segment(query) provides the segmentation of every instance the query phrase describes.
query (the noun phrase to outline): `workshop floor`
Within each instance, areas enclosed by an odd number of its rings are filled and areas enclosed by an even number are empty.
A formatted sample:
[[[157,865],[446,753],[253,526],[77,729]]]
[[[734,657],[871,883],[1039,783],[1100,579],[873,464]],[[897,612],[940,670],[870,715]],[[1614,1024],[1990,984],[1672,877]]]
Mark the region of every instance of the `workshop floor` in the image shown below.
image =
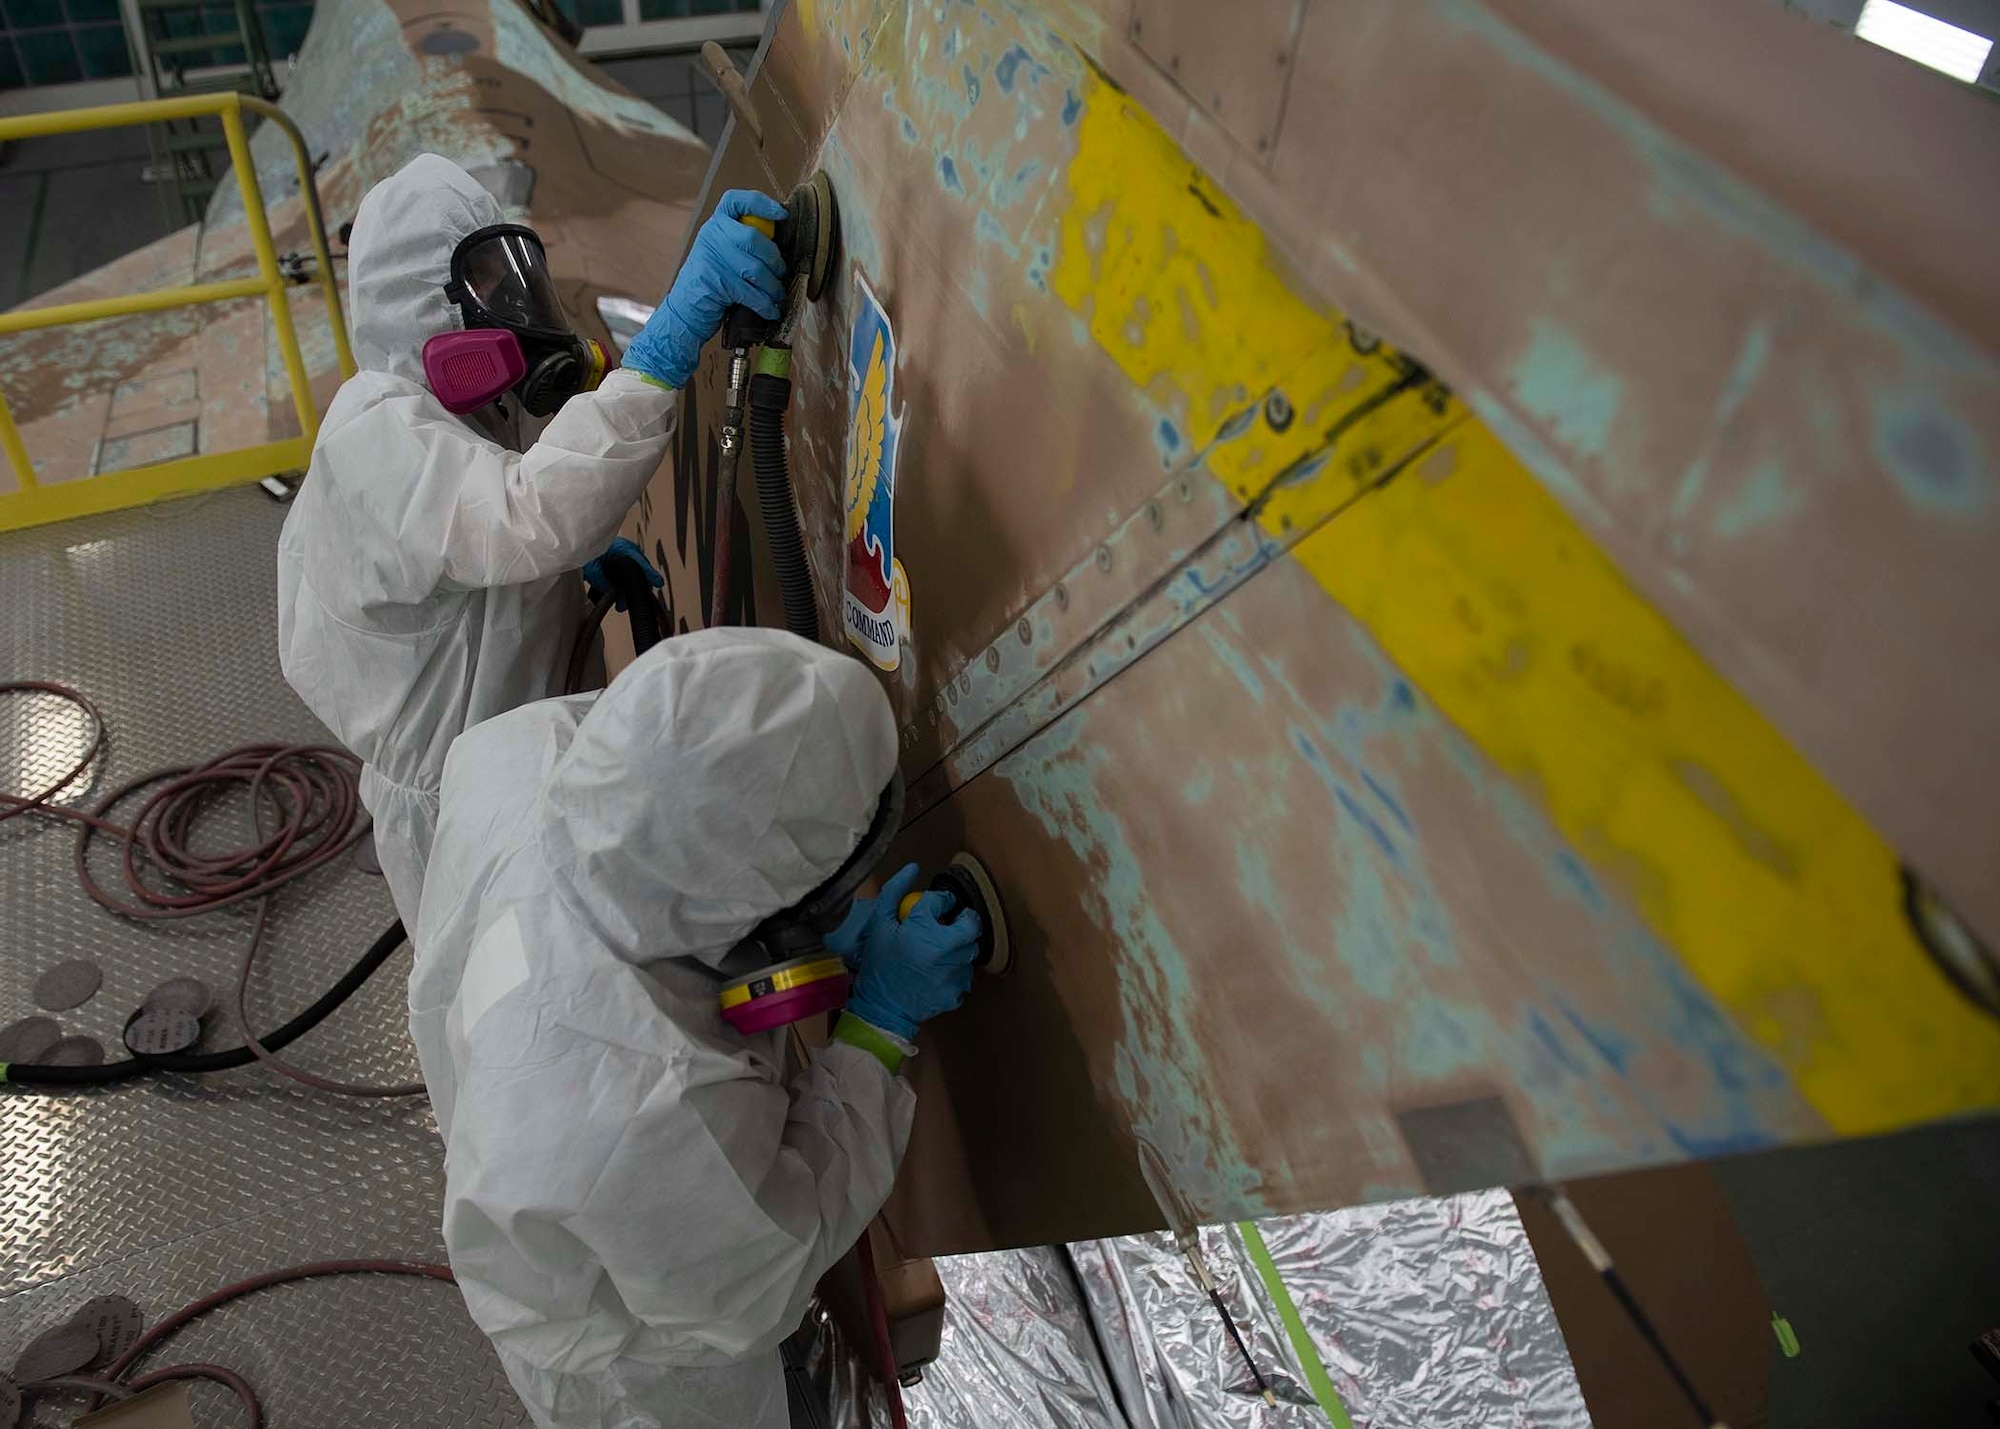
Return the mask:
[[[426,1102],[356,1102],[293,1086],[255,1068],[201,1078],[159,1076],[85,1094],[0,1093],[0,1371],[36,1333],[99,1293],[128,1294],[154,1319],[236,1278],[303,1261],[364,1256],[439,1261],[442,1149]],[[89,799],[143,772],[193,761],[242,742],[326,740],[327,735],[282,682],[276,655],[273,552],[285,509],[252,487],[0,537],[0,597],[7,678],[41,678],[75,685],[99,703],[111,732]],[[346,1278],[268,1290],[205,1317],[173,1339],[166,1362],[217,1361],[245,1375],[261,1394],[267,1422],[292,1426],[521,1425],[526,1417],[451,1287],[410,1279]],[[168,927],[133,925],[98,908],[77,887],[70,831],[22,818],[0,826],[0,1026],[35,1012],[31,990],[39,971],[68,958],[99,962],[105,981],[92,1002],[56,1016],[66,1031],[94,1036],[117,1059],[123,1021],[157,982],[182,973],[228,988],[250,927],[249,913],[228,911]],[[384,883],[342,861],[289,887],[274,899],[272,934],[250,991],[253,1024],[275,1026],[337,979],[394,916]],[[404,951],[291,1054],[303,1066],[352,1079],[398,1082],[416,1075],[402,1005],[409,961]],[[43,698],[0,697],[0,787],[20,790],[75,762],[81,721]],[[194,1388],[198,1422],[236,1422],[226,1391],[204,1384]],[[46,1402],[39,1424],[66,1423],[81,1405],[75,1398]],[[218,1012],[203,1045],[234,1045]]]

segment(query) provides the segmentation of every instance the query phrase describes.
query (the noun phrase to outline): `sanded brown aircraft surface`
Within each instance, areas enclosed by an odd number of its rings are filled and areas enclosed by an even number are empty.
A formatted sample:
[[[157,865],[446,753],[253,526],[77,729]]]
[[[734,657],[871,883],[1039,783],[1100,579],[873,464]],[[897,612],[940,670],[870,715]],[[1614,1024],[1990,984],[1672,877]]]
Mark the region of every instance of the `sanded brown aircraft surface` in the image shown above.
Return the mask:
[[[1208,1220],[1698,1158],[1990,1111],[2000,1097],[1995,711],[2000,312],[1983,258],[2000,199],[1961,175],[1996,169],[2000,120],[1981,98],[1772,9],[1698,0],[1662,15],[1628,0],[1318,0],[1208,8],[1185,0],[848,1],[780,6],[748,85],[762,143],[737,125],[698,201],[709,155],[685,130],[598,78],[513,0],[438,8],[327,0],[284,101],[312,144],[329,221],[419,150],[457,158],[542,233],[575,318],[594,329],[596,296],[658,297],[696,215],[732,185],[782,191],[824,169],[841,207],[835,280],[796,332],[788,455],[825,639],[875,663],[899,716],[911,799],[901,853],[932,863],[970,847],[1000,883],[1019,965],[926,1035],[919,1129],[891,1217],[905,1248],[943,1250],[1124,1232],[1177,1212]],[[45,482],[296,431],[260,306],[250,301],[0,340],[0,378]],[[700,627],[713,596],[722,353],[712,349],[685,399],[681,441],[629,525],[666,568],[676,627]],[[248,272],[248,244],[225,187],[208,219],[39,302]],[[748,461],[739,476],[731,616],[777,624],[778,600]],[[282,145],[256,145],[281,247],[306,247]],[[308,288],[296,299],[321,406],[338,377]]]
[[[876,663],[901,722],[911,807],[899,852],[935,864],[965,846],[987,863],[1006,898],[1020,965],[926,1035],[918,1131],[891,1214],[905,1246],[937,1251],[1133,1230],[1178,1207],[1202,1221],[1706,1157],[1992,1110],[2000,1096],[1993,943],[2000,934],[2000,685],[2000,323],[1990,253],[2000,117],[1981,96],[1772,7],[1708,0],[1668,7],[1572,0],[1307,0],[1210,7],[1185,0],[817,0],[776,16],[747,87],[761,143],[735,122],[707,192],[831,177],[844,233],[836,280],[798,325],[788,448],[824,638]],[[676,620],[694,628],[710,606],[722,353],[712,350],[686,399],[680,449],[629,527],[669,567]],[[739,477],[735,615],[778,623],[749,462]]]

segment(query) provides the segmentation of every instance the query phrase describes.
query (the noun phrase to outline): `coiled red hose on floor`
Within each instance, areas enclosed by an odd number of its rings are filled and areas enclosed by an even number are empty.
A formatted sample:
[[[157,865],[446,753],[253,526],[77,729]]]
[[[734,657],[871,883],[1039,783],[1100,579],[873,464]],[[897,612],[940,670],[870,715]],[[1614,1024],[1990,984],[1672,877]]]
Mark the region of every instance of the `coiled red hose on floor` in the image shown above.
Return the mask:
[[[360,814],[359,760],[345,750],[326,746],[259,743],[240,746],[198,766],[160,770],[140,776],[106,795],[88,812],[50,802],[80,780],[104,750],[108,729],[100,709],[79,690],[51,681],[0,682],[0,696],[43,694],[61,699],[81,710],[90,720],[91,738],[81,758],[49,786],[26,796],[0,792],[0,821],[31,814],[76,824],[75,864],[78,880],[94,902],[124,917],[150,922],[198,916],[251,900],[260,900],[256,925],[229,1005],[244,1034],[245,1049],[277,1074],[322,1090],[361,1097],[404,1097],[424,1094],[421,1081],[380,1087],[341,1082],[303,1071],[278,1058],[250,1032],[243,1010],[248,979],[265,931],[269,894],[345,853],[371,826]],[[252,813],[252,838],[230,846],[204,850],[196,839],[203,820],[240,788]],[[100,835],[118,840],[123,887],[107,889],[90,869],[91,840]],[[119,805],[150,787],[129,825],[110,817]]]
[[[22,681],[0,684],[0,695],[41,693],[64,699],[91,719],[94,736],[81,759],[49,787],[28,796],[0,793],[0,822],[29,813],[77,823],[76,868],[84,889],[98,904],[134,920],[194,917],[268,894],[347,851],[369,826],[359,818],[359,760],[344,750],[325,746],[252,744],[233,749],[202,765],[149,772],[111,792],[87,812],[50,802],[82,777],[104,748],[106,727],[101,711],[82,693],[53,681]],[[255,829],[251,841],[205,852],[196,846],[195,835],[204,814],[214,810],[234,787],[246,792]],[[124,889],[116,892],[102,885],[87,865],[91,840],[99,834],[119,840]],[[146,796],[129,825],[113,821],[110,813],[125,800],[151,785],[162,785]],[[161,878],[179,886],[180,892],[155,886]]]
[[[455,1285],[455,1278],[447,1265],[382,1259],[356,1259],[313,1262],[264,1273],[230,1284],[179,1309],[144,1330],[103,1375],[104,1380],[119,1384],[143,1355],[192,1320],[238,1298],[272,1286],[308,1279],[351,1274],[383,1274],[425,1277]],[[245,1408],[252,1429],[262,1426],[261,1409],[249,1383],[225,1367],[204,1362],[164,1367],[123,1384],[135,1392],[172,1378],[206,1378],[231,1387]],[[86,1406],[86,1413],[96,1410],[102,1399],[95,1394]]]

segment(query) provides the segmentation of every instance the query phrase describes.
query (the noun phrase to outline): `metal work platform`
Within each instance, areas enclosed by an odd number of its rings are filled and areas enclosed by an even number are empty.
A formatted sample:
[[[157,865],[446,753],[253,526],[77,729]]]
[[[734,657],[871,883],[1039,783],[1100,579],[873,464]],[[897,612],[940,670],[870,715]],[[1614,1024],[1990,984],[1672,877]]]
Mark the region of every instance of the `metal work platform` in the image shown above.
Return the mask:
[[[361,1102],[307,1090],[252,1068],[205,1077],[157,1076],[79,1095],[0,1090],[0,1370],[34,1335],[100,1293],[127,1294],[154,1320],[229,1281],[311,1259],[380,1257],[441,1262],[442,1149],[427,1102]],[[251,741],[332,741],[285,685],[277,663],[274,550],[284,511],[255,488],[240,489],[0,536],[0,640],[7,676],[69,683],[97,700],[109,727],[109,744],[84,804],[142,772],[196,761]],[[494,1357],[451,1287],[420,1280],[355,1277],[278,1287],[226,1306],[181,1331],[152,1363],[211,1361],[232,1367],[257,1387],[268,1421],[293,1426],[521,1425],[527,1422]],[[0,1025],[36,1012],[31,988],[41,969],[82,957],[103,967],[103,987],[88,1004],[56,1015],[65,1032],[95,1036],[118,1059],[123,1020],[167,976],[195,974],[222,995],[232,988],[253,915],[241,908],[165,926],[132,924],[98,907],[77,886],[73,832],[35,818],[0,824]],[[346,970],[395,915],[384,882],[342,860],[280,891],[249,998],[253,1025],[272,1027],[309,1003]],[[287,1055],[309,1069],[353,1080],[394,1083],[417,1074],[405,1027],[406,951]],[[0,706],[0,788],[45,784],[80,753],[81,721],[55,703],[11,698]],[[197,1414],[237,1415],[225,1390],[195,1385]],[[211,1014],[204,1048],[236,1045],[227,1015]],[[81,1400],[46,1401],[39,1423],[68,1422]]]

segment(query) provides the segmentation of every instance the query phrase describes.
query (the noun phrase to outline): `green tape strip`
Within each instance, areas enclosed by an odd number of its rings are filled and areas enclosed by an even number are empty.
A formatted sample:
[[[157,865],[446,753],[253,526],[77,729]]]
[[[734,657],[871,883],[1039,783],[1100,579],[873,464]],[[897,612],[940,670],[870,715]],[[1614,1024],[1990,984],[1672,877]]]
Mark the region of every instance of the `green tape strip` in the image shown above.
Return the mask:
[[[1243,1220],[1236,1225],[1266,1290],[1274,1304],[1315,1399],[1335,1429],[1352,1429],[1352,1423],[1334,1387],[1293,1299],[1284,1285],[1266,1244],[1254,1223]]]
[[[1795,1332],[1787,1319],[1774,1312],[1772,1316],[1772,1328],[1782,1352],[1786,1358],[1796,1357],[1800,1352],[1800,1346]]]
[[[789,378],[792,354],[788,347],[767,346],[760,349],[754,370],[758,373],[784,378]]]

